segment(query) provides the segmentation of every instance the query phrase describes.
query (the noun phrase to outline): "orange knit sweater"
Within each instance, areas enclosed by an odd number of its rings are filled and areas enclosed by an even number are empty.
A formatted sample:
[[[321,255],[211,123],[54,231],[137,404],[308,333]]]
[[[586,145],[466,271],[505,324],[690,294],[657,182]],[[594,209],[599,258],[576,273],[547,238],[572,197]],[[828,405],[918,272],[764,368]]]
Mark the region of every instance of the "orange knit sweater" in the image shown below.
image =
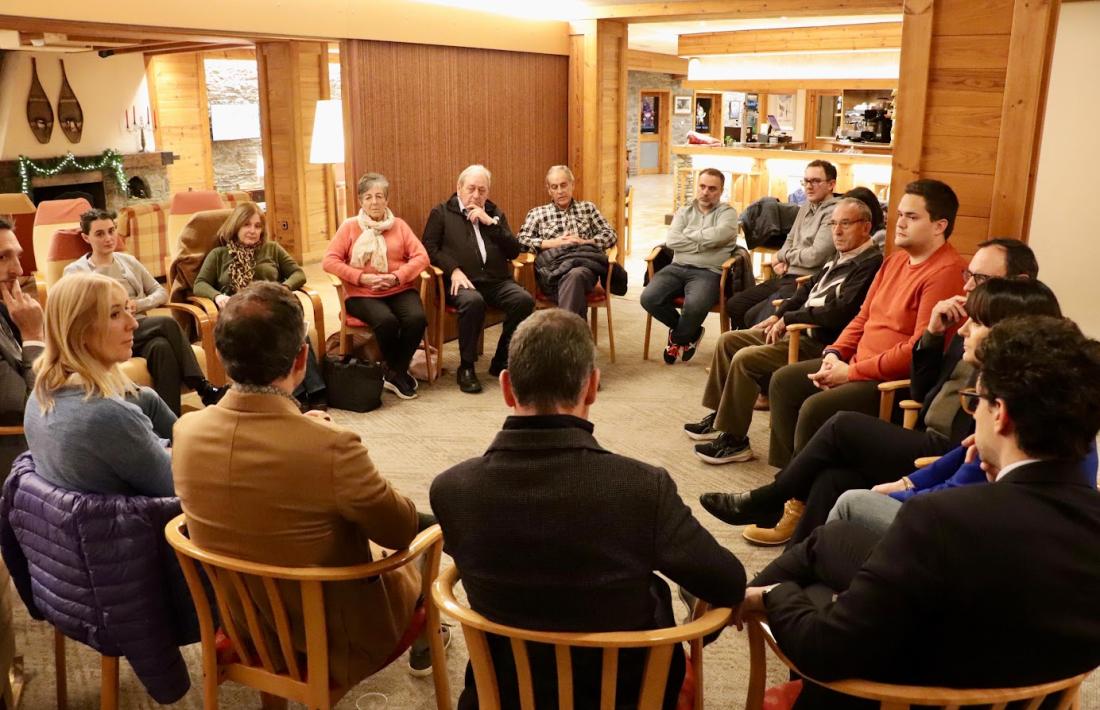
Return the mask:
[[[872,283],[860,311],[829,348],[850,364],[849,379],[853,381],[867,380],[882,381],[908,378],[910,371],[912,349],[928,325],[933,307],[941,300],[963,293],[962,272],[967,266],[952,245],[946,243],[921,264],[910,265],[908,252],[898,251],[888,257]],[[945,343],[952,339],[949,333]]]
[[[424,246],[403,220],[397,217],[392,227],[383,233],[386,244],[389,272],[397,274],[400,280],[397,285],[384,291],[373,291],[359,285],[359,276],[364,273],[378,273],[369,264],[362,268],[353,267],[348,262],[355,242],[362,232],[356,218],[352,217],[344,221],[331,241],[323,261],[324,270],[342,279],[345,283],[347,297],[387,297],[418,286],[419,274],[429,266],[429,259]]]

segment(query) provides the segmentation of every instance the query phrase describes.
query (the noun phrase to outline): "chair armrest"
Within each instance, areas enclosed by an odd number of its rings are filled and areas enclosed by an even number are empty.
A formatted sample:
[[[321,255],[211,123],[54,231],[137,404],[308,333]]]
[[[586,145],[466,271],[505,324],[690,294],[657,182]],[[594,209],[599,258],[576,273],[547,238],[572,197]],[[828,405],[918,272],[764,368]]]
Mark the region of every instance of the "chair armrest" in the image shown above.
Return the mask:
[[[918,469],[926,467],[930,465],[940,458],[940,456],[929,456],[927,457],[921,457],[914,460],[914,467]]]
[[[906,379],[883,382],[878,385],[878,389],[880,393],[880,397],[879,418],[885,421],[890,421],[893,410],[894,401],[898,390],[909,388],[910,380]]]
[[[894,392],[900,389],[908,388],[910,384],[910,379],[905,379],[903,380],[896,380],[879,383],[878,390],[883,393],[890,392]]]
[[[908,399],[907,400],[903,400],[897,405],[902,409],[908,411],[918,411],[923,408],[923,403],[914,400]]]
[[[660,252],[662,245],[659,245],[654,247],[648,255],[644,259],[648,276],[651,280],[654,274],[653,262]]]
[[[335,287],[340,288],[344,285],[344,280],[329,272],[325,272],[325,274],[328,279],[329,283]]]
[[[188,294],[187,299],[188,302],[196,305],[204,311],[205,311],[207,315],[216,320],[218,313],[218,309],[215,303],[211,300],[207,298]]]
[[[796,285],[800,286],[805,283],[806,283],[812,279],[812,275],[804,275],[796,278]]]
[[[614,245],[604,251],[610,263],[617,261],[618,253],[618,245]]]
[[[189,300],[197,300],[203,302],[210,308],[215,309],[212,316],[207,309],[188,303],[169,302],[160,307],[169,310],[187,314],[195,320],[195,330],[199,337],[204,354],[206,365],[206,377],[213,384],[219,386],[226,384],[227,380],[223,365],[216,351],[213,329],[217,319],[217,312],[213,303],[200,297],[189,297]]]
[[[773,307],[777,307],[781,305],[786,299],[772,299],[771,303]]]
[[[325,349],[325,328],[323,308],[323,304],[319,293],[307,286],[303,286],[297,292],[308,299],[312,307],[314,322],[314,326],[318,336],[319,349]],[[323,353],[318,353],[318,357],[323,357]]]
[[[35,271],[33,275],[36,289],[36,297],[41,307],[45,310],[47,298],[47,291],[48,287],[44,276],[41,272]]]
[[[798,332],[802,332],[810,330],[813,326],[809,324],[801,323],[793,324],[786,327],[786,333]]]
[[[24,434],[24,427],[21,425],[13,425],[11,426],[0,426],[0,436],[18,436]]]
[[[903,410],[903,427],[910,430],[915,429],[918,421],[919,413],[923,406],[921,402],[909,399],[900,401],[898,407]]]

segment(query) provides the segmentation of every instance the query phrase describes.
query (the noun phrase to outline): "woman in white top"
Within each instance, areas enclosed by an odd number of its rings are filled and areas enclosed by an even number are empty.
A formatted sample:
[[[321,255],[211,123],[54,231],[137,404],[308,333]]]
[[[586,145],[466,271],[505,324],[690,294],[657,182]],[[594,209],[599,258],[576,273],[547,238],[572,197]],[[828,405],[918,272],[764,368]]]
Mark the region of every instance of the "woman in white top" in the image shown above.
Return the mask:
[[[154,389],[176,415],[180,414],[181,385],[186,385],[197,392],[205,405],[211,405],[219,400],[225,389],[213,386],[206,380],[189,343],[177,322],[171,317],[146,315],[147,311],[162,305],[168,301],[167,291],[134,256],[120,251],[121,241],[117,234],[114,212],[101,209],[92,209],[81,215],[80,224],[83,239],[91,246],[92,251],[66,267],[65,274],[84,273],[97,273],[105,275],[119,282],[128,295],[128,307],[139,321],[135,331],[132,354],[146,359]]]

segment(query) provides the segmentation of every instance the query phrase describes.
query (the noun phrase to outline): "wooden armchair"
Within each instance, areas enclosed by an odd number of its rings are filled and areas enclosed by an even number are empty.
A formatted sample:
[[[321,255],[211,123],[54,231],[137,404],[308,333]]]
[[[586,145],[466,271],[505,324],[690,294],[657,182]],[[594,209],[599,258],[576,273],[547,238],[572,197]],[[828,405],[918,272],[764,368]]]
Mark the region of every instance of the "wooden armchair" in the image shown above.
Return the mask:
[[[647,648],[648,652],[637,707],[643,710],[661,708],[674,648],[686,640],[690,646],[690,662],[695,678],[694,709],[703,709],[703,637],[721,629],[731,621],[733,611],[727,607],[705,610],[704,605],[697,606],[694,620],[684,626],[633,632],[591,632],[569,633],[526,630],[494,623],[457,600],[453,590],[460,575],[457,567],[451,567],[440,574],[432,588],[433,599],[440,609],[462,625],[476,684],[479,705],[482,710],[499,710],[501,706],[500,692],[486,634],[509,638],[516,665],[520,705],[523,710],[534,710],[536,706],[528,650],[528,643],[550,644],[554,647],[559,693],[559,709],[573,709],[573,671],[570,649],[575,648],[603,648],[600,697],[598,703],[599,710],[614,710],[615,705],[619,650],[626,648]],[[585,698],[581,707],[597,707],[597,698]]]
[[[590,315],[590,324],[593,340],[598,344],[598,312],[602,307],[606,312],[609,341],[610,361],[615,363],[615,349],[612,316],[612,297],[609,291],[609,274],[602,283],[597,283],[596,287],[589,293],[587,299]],[[536,255],[524,252],[514,263],[514,279],[535,298],[536,309],[555,308],[558,304],[545,296],[538,287],[534,264]],[[612,247],[606,251],[609,265],[617,260],[618,247]]]
[[[165,527],[167,542],[174,548],[196,608],[201,633],[204,707],[208,710],[218,708],[218,686],[228,679],[256,689],[262,694],[297,701],[312,709],[330,708],[351,688],[332,688],[330,682],[324,591],[324,583],[366,579],[412,563],[424,555],[427,562],[423,578],[422,594],[427,603],[427,628],[439,627],[439,612],[428,595],[438,570],[442,548],[442,534],[438,525],[421,532],[407,548],[375,562],[351,566],[291,568],[257,564],[206,551],[192,542],[186,535],[185,515],[179,515]],[[440,710],[450,710],[450,697],[442,635],[432,632],[430,645],[437,706]],[[277,584],[277,580],[294,583],[299,590],[304,617],[305,653],[295,649],[284,593],[286,586]],[[236,658],[220,660],[215,644],[216,616],[230,640]],[[267,632],[259,620],[269,608],[279,646],[269,645]],[[231,609],[242,609],[247,628],[239,628]],[[216,607],[211,603],[204,580],[210,581]],[[246,584],[247,577],[262,581],[261,586]]]
[[[711,307],[710,312],[719,314],[720,332],[724,334],[729,328],[729,320],[726,310],[726,288],[729,281],[731,268],[741,256],[733,255],[722,264],[722,269],[718,302]],[[661,244],[653,248],[649,254],[645,257],[648,279],[652,279],[657,270],[654,266],[654,261],[662,248]],[[647,313],[643,350],[643,359],[648,360],[652,325],[652,316]],[[674,299],[674,305],[678,308],[682,307],[684,300],[682,296]]]
[[[346,293],[345,282],[337,276],[326,272],[330,284],[336,289],[340,308],[340,329],[338,351],[339,357],[343,357],[350,351],[350,337],[354,331],[370,331],[370,325],[348,314],[345,309]],[[424,312],[429,313],[429,291],[433,276],[429,271],[425,269],[420,275],[418,291]],[[426,329],[423,341],[425,353],[426,368],[429,373],[433,372],[431,350],[429,346],[430,332]]]
[[[1073,677],[1038,685],[995,689],[964,689],[899,685],[854,679],[829,682],[816,681],[800,672],[792,662],[785,657],[766,623],[759,619],[750,619],[747,623],[750,651],[750,677],[746,710],[763,710],[766,672],[765,642],[788,668],[802,676],[804,683],[815,683],[838,693],[879,702],[882,710],[908,710],[913,706],[930,706],[956,710],[962,706],[990,705],[999,710],[1003,710],[1010,702],[1028,700],[1027,708],[1038,708],[1046,698],[1058,698],[1056,709],[1063,710],[1078,707],[1079,688],[1091,671]]]

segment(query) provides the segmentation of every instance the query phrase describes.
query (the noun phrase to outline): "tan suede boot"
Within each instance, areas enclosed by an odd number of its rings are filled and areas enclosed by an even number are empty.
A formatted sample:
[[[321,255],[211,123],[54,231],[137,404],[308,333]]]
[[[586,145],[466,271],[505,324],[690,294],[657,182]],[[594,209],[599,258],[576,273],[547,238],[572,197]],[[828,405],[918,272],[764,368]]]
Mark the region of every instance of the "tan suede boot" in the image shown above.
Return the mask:
[[[795,499],[789,499],[784,506],[784,513],[781,519],[774,528],[762,528],[756,525],[750,525],[743,532],[743,537],[750,543],[765,546],[773,546],[785,544],[792,536],[805,511],[805,504]]]

